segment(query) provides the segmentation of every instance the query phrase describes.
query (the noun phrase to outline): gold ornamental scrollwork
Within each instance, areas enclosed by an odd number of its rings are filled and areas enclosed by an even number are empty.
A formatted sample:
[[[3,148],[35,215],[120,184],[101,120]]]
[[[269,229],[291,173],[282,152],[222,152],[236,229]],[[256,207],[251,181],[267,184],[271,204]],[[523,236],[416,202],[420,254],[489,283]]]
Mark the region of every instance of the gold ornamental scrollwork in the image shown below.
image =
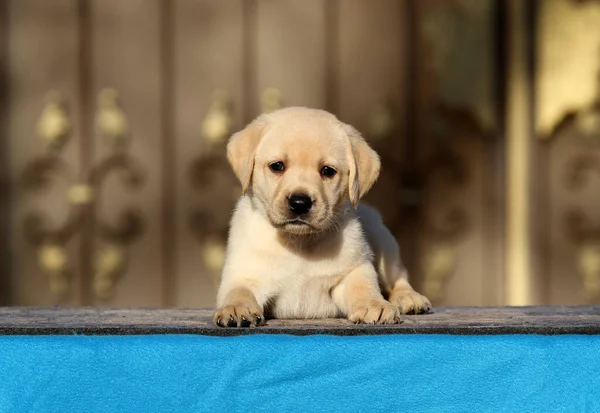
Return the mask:
[[[375,140],[382,140],[390,138],[394,133],[396,129],[396,123],[393,105],[389,102],[385,101],[377,104],[373,110],[370,118],[368,136]]]
[[[94,292],[99,298],[108,299],[112,297],[114,292],[114,287],[126,266],[126,251],[123,245],[116,243],[112,244],[108,243],[100,246],[95,253],[93,262],[94,274],[93,286]]]
[[[110,147],[119,148],[126,144],[129,130],[128,120],[120,104],[120,98],[119,94],[115,89],[109,88],[102,89],[98,96],[98,109],[96,113],[95,122],[96,129],[98,134],[105,139],[106,144]]]
[[[227,235],[230,213],[237,198],[230,190],[236,185],[235,178],[228,171],[229,166],[226,160],[216,155],[197,160],[190,174],[192,185],[204,194],[214,194],[210,197],[219,201],[218,208],[207,206],[199,207],[191,212],[189,219],[191,232],[201,246],[200,254],[205,268],[212,281],[216,292],[219,285],[222,267],[225,261],[225,253],[227,241]],[[221,178],[228,177],[230,182],[225,185],[215,185],[214,177],[219,173]],[[206,173],[210,169],[211,173]]]
[[[27,164],[23,173],[24,187],[32,192],[47,189],[54,182],[66,182],[68,186],[65,196],[67,207],[67,218],[57,226],[48,214],[39,210],[31,212],[25,216],[23,227],[26,239],[36,247],[40,268],[48,277],[50,289],[59,299],[64,299],[70,293],[70,283],[73,273],[70,263],[67,245],[75,235],[83,231],[84,216],[91,211],[90,206],[97,207],[101,197],[103,183],[111,172],[121,172],[124,184],[134,189],[139,188],[144,180],[143,170],[134,158],[125,151],[124,145],[128,133],[127,118],[118,104],[118,95],[114,89],[104,89],[99,96],[99,107],[96,117],[96,129],[105,139],[106,144],[113,150],[96,164],[91,166],[87,178],[83,182],[76,180],[74,171],[63,158],[61,151],[67,142],[70,130],[70,123],[65,106],[59,93],[53,91],[47,94],[47,104],[43,109],[36,128],[38,136],[44,144],[45,152]],[[126,265],[126,246],[141,234],[143,226],[140,212],[134,209],[126,209],[117,219],[116,223],[110,224],[96,217],[96,236],[99,240],[99,250],[95,252],[91,266],[94,270],[94,291],[100,298],[107,298],[114,289],[115,284]]]
[[[213,92],[210,106],[208,111],[202,122],[200,130],[202,136],[204,140],[212,144],[217,144],[222,143],[228,138],[231,133],[232,120],[232,116],[230,112],[230,105],[231,105],[229,93],[225,90],[220,89]]]
[[[139,189],[143,185],[145,178],[144,170],[134,157],[126,151],[126,146],[130,132],[129,123],[126,115],[121,106],[118,92],[110,87],[100,91],[98,98],[98,107],[96,115],[96,126],[98,134],[104,139],[105,144],[110,150],[109,154],[91,168],[89,176],[90,189],[100,197],[103,191],[103,185],[110,174],[118,174],[121,179],[122,185],[133,190]],[[93,287],[95,295],[102,299],[109,299],[113,297],[116,285],[125,272],[127,264],[127,246],[136,240],[143,233],[144,225],[141,212],[135,208],[130,207],[122,210],[113,223],[105,222],[97,213],[96,220],[96,236],[98,240],[98,247],[94,254],[92,266],[94,272]],[[96,209],[100,209],[98,200]]]
[[[66,141],[71,128],[70,120],[68,118],[63,96],[58,91],[49,91],[45,97],[46,103],[43,109],[37,124],[37,135],[43,141],[46,148],[56,150],[61,150]]]
[[[71,169],[61,157],[61,152],[67,142],[71,130],[71,126],[63,96],[57,91],[52,90],[45,95],[46,102],[42,110],[36,126],[36,132],[44,147],[44,153],[28,163],[24,169],[22,178],[25,191],[38,192],[62,181],[68,183],[74,182],[75,178]],[[66,246],[68,242],[77,231],[81,220],[81,212],[70,203],[67,203],[67,218],[57,225],[47,214],[39,210],[30,212],[25,216],[23,224],[24,236],[36,249],[39,266],[48,278],[49,287],[52,293],[60,298],[64,298],[69,292],[72,273]]]
[[[261,94],[260,98],[261,104],[261,110],[263,114],[272,112],[281,108],[282,108],[282,92],[278,89],[274,87],[269,87],[264,90]]]
[[[213,284],[216,293],[219,284],[221,269],[224,262],[230,213],[241,192],[234,175],[225,156],[225,148],[233,123],[233,116],[230,110],[231,106],[229,94],[221,89],[214,92],[210,108],[201,126],[200,133],[202,140],[210,144],[205,148],[201,156],[192,161],[189,170],[189,181],[193,189],[203,195],[204,203],[190,212],[189,219],[191,233],[201,246],[200,255],[205,269]]]
[[[238,197],[238,191],[234,191],[230,188],[236,188],[237,182],[224,155],[215,153],[203,156],[194,161],[190,170],[190,180],[193,188],[204,195],[206,199],[212,199],[212,205],[206,203],[202,206],[192,211],[189,217],[190,228],[193,235],[201,246],[201,256],[205,269],[212,280],[215,292],[219,285],[222,266],[224,262],[230,214]]]
[[[63,296],[68,293],[70,285],[70,272],[68,266],[68,255],[65,247],[58,242],[47,240],[42,243],[38,248],[38,261],[40,266],[45,269],[48,276],[50,291],[57,296]]]
[[[106,299],[113,297],[115,286],[126,270],[127,261],[126,256],[127,246],[140,237],[144,229],[142,214],[138,209],[130,207],[122,210],[113,223],[109,223],[97,216],[96,225],[99,248],[95,253],[93,265],[94,273],[94,292],[99,298]],[[102,186],[110,173],[120,173],[122,184],[133,190],[139,189],[145,181],[145,175],[143,169],[133,157],[126,153],[117,150],[100,161],[92,170],[90,174],[90,185],[99,194],[103,193]]]

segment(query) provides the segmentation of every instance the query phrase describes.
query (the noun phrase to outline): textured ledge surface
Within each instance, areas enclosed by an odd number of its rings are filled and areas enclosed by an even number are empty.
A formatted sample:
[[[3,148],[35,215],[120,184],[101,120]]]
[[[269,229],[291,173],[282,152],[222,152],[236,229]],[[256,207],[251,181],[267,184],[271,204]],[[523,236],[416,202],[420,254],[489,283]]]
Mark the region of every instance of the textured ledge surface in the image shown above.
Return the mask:
[[[304,335],[318,334],[349,335],[414,334],[492,335],[497,334],[540,334],[544,335],[567,334],[600,334],[600,306],[554,307],[440,307],[425,315],[407,315],[402,317],[404,323],[397,325],[354,325],[343,319],[307,320],[268,320],[267,326],[256,328],[218,328],[212,322],[213,309],[150,309],[142,308],[126,309],[77,307],[69,308],[51,307],[47,308],[29,307],[0,307],[0,335],[69,335],[73,334],[102,335],[179,334],[197,334],[215,336],[226,336],[252,334],[281,334]]]

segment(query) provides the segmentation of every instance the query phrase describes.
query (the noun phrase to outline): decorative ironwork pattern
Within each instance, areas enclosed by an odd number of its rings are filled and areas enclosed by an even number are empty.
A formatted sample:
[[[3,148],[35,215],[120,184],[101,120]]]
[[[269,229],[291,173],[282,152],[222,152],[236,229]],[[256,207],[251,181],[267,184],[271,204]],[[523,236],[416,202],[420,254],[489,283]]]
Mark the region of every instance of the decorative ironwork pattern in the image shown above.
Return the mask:
[[[202,154],[191,163],[188,174],[192,188],[203,195],[203,206],[191,211],[188,219],[190,230],[201,246],[201,254],[204,265],[211,277],[215,291],[218,287],[222,266],[224,262],[230,215],[236,200],[241,194],[238,184],[225,156],[227,140],[232,131],[232,118],[229,94],[223,90],[218,90],[213,93],[212,102],[207,113],[202,122],[200,129],[201,136],[206,146]],[[217,182],[226,183],[218,186]]]
[[[118,103],[116,90],[107,89],[100,92],[97,119],[98,132],[104,136],[112,149],[111,153],[90,168],[86,182],[76,182],[73,171],[61,156],[61,151],[66,143],[70,130],[66,109],[59,94],[51,92],[38,124],[38,136],[45,142],[45,153],[28,164],[23,173],[24,186],[29,190],[39,190],[50,185],[53,178],[65,181],[71,185],[67,194],[68,206],[67,220],[58,225],[51,225],[51,219],[44,212],[34,211],[25,217],[23,228],[27,240],[37,248],[40,267],[48,274],[51,292],[64,299],[69,292],[72,272],[66,247],[76,233],[82,232],[83,216],[90,211],[88,206],[98,201],[102,192],[102,185],[110,173],[122,172],[124,184],[133,189],[141,187],[145,178],[141,166],[126,152],[127,120]],[[111,224],[97,219],[97,236],[101,246],[96,252],[92,266],[94,270],[94,291],[98,297],[109,298],[114,291],[114,286],[126,267],[126,245],[134,241],[143,231],[143,220],[139,211],[135,209],[127,209],[118,216],[116,222]]]

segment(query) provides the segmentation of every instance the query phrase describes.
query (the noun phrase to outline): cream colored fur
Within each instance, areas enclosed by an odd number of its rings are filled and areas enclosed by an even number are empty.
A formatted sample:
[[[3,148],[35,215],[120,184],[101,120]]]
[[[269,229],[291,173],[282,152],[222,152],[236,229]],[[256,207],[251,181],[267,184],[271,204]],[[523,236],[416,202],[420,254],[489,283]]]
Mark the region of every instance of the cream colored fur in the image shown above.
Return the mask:
[[[220,326],[254,326],[264,324],[266,315],[278,318],[309,318],[346,317],[355,323],[398,323],[400,314],[426,312],[432,307],[427,299],[413,290],[399,255],[398,245],[375,209],[359,203],[359,199],[371,188],[379,175],[380,159],[356,130],[325,111],[303,108],[285,108],[260,117],[232,137],[227,148],[229,161],[245,192],[237,204],[232,218],[226,257],[214,320]],[[312,210],[300,219],[290,212],[288,198],[297,193],[309,195],[313,202]],[[321,171],[326,165],[338,172],[332,177],[322,176]],[[282,172],[274,172],[269,166],[280,161],[286,166]]]

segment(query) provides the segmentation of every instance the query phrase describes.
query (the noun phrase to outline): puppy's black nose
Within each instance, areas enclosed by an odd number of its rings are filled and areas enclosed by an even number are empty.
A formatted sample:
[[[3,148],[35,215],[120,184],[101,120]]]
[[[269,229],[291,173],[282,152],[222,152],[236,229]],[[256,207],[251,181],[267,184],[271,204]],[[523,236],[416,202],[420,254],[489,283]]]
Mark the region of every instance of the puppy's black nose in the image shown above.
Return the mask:
[[[300,215],[309,212],[312,206],[312,201],[310,197],[306,195],[302,194],[294,194],[289,197],[288,202],[290,210],[296,214]]]

